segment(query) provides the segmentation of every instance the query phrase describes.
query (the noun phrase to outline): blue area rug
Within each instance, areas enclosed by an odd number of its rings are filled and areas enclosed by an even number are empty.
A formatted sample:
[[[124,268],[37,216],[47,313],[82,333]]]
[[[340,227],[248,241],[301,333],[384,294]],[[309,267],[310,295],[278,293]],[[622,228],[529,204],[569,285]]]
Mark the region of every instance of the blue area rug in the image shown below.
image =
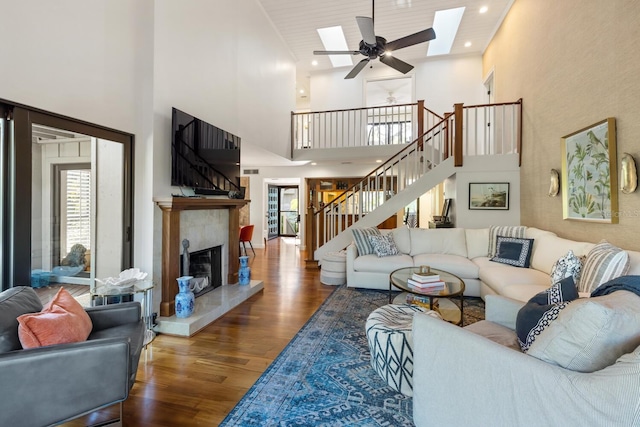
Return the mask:
[[[339,287],[330,296],[258,380],[221,424],[221,426],[412,426],[412,399],[392,390],[370,366],[370,355],[365,332],[365,323],[368,316],[373,310],[388,303],[387,291],[365,290]],[[483,317],[483,305],[465,302],[465,319],[467,324]]]

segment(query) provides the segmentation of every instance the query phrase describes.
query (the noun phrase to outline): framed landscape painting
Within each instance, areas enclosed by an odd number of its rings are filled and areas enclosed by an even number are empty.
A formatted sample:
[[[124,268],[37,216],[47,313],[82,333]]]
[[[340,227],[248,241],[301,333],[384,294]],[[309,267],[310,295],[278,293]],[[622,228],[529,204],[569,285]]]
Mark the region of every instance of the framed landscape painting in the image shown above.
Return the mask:
[[[469,210],[509,210],[509,183],[469,183]]]
[[[562,138],[562,183],[563,219],[610,223],[618,223],[616,152],[616,137],[615,118],[608,118],[595,124],[566,136]]]

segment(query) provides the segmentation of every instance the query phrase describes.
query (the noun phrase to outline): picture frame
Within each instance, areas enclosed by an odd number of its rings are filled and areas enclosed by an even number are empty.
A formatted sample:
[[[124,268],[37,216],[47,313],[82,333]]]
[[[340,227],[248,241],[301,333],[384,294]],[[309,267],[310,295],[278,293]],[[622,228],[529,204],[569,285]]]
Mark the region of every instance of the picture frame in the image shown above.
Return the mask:
[[[469,183],[469,210],[509,210],[509,195],[510,183],[506,182],[501,183],[495,182],[483,183]]]
[[[616,129],[615,118],[608,118],[587,127],[562,137],[562,183],[563,219],[603,223],[617,223],[618,219],[616,139]]]

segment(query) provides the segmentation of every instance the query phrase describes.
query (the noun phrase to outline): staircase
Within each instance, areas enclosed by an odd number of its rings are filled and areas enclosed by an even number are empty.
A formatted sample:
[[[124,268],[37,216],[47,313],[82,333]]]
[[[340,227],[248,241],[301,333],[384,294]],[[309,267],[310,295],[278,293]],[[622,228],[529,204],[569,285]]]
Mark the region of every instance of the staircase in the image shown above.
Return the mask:
[[[455,173],[458,168],[463,167],[464,156],[473,156],[521,153],[521,127],[522,99],[512,103],[490,104],[470,106],[455,104],[453,113],[449,113],[410,143],[402,147],[384,163],[377,167],[360,181],[317,211],[309,208],[306,218],[307,226],[306,241],[307,253],[311,255],[309,262],[321,260],[324,254],[345,248],[352,240],[351,227],[374,227]]]

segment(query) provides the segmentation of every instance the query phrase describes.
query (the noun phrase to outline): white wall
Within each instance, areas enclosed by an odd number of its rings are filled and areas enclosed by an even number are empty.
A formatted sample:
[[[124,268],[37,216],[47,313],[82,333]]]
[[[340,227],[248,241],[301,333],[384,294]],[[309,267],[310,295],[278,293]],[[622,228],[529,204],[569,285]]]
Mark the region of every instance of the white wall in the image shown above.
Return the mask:
[[[414,75],[414,89],[415,97],[414,102],[418,100],[425,100],[425,106],[440,115],[453,110],[453,104],[462,102],[468,105],[484,103],[486,97],[482,79],[482,58],[478,55],[472,56],[461,56],[445,59],[425,59],[411,62],[415,68],[407,74]],[[385,65],[374,62],[374,69],[365,68],[356,79],[348,80],[343,79],[349,70],[342,69],[312,73],[310,80],[311,92],[311,111],[318,111],[336,109],[359,108],[364,106],[365,81],[404,76]]]

